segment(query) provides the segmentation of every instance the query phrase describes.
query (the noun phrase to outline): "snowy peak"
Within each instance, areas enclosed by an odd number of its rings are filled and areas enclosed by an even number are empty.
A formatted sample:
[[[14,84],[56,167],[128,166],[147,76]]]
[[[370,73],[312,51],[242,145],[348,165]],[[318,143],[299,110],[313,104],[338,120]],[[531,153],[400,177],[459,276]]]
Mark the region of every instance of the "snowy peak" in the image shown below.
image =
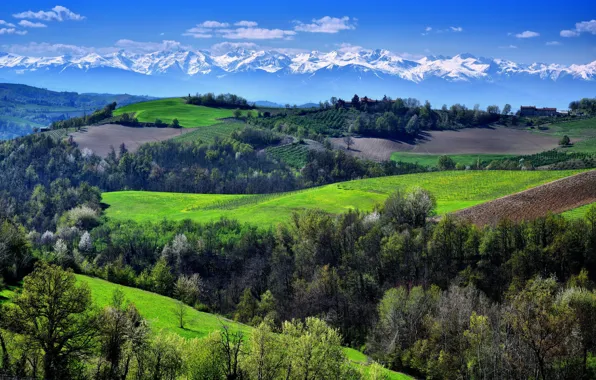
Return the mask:
[[[120,51],[104,55],[93,53],[81,56],[29,57],[0,52],[0,70],[13,70],[23,74],[40,70],[54,70],[61,72],[67,69],[88,71],[100,68],[108,68],[133,72],[145,75],[170,75],[195,76],[258,72],[292,75],[312,75],[321,70],[331,71],[343,68],[353,68],[360,71],[371,71],[378,76],[387,75],[418,83],[431,78],[439,78],[452,82],[471,81],[491,81],[518,76],[531,76],[544,80],[555,81],[562,77],[570,77],[578,80],[591,81],[596,79],[596,61],[585,64],[564,65],[543,63],[522,64],[507,60],[477,57],[468,53],[460,54],[452,57],[438,56],[429,56],[418,59],[407,58],[387,50],[343,49],[327,52],[318,51],[289,53],[282,51],[239,48],[223,53],[216,54],[207,51],[191,50],[165,50],[142,54]]]

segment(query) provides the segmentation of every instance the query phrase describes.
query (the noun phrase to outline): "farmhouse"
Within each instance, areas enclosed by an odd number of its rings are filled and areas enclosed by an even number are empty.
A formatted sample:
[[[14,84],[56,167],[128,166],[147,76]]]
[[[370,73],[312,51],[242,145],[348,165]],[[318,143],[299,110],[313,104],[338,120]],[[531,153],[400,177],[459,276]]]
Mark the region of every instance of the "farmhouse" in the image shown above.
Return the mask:
[[[520,116],[556,116],[558,115],[557,110],[556,108],[538,108],[535,106],[521,106],[520,111]]]

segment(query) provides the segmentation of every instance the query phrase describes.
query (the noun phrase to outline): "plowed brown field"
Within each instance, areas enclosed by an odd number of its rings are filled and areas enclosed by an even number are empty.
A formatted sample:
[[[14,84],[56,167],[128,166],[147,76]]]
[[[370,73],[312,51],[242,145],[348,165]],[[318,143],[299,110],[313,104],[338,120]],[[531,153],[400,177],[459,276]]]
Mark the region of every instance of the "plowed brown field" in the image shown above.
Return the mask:
[[[513,154],[518,155],[533,154],[558,147],[558,137],[545,135],[512,128],[498,127],[496,128],[470,128],[458,130],[438,131],[425,132],[424,137],[414,144],[405,142],[379,138],[365,137],[353,138],[354,143],[348,153],[365,158],[378,161],[389,160],[393,152],[405,152],[427,154]],[[332,138],[332,142],[337,148],[346,149],[345,143],[342,138]]]
[[[77,132],[69,133],[81,149],[88,148],[92,150],[95,154],[106,157],[111,150],[112,145],[117,152],[120,146],[123,142],[128,150],[132,152],[136,151],[140,145],[149,142],[163,141],[188,132],[192,131],[193,129],[184,128],[180,129],[168,128],[160,128],[146,127],[142,128],[125,126],[113,124],[105,124],[105,125],[86,127]]]
[[[507,219],[514,221],[531,220],[546,215],[550,212],[559,213],[591,203],[596,202],[596,171],[589,171],[555,181],[518,193],[507,196],[453,213],[456,217],[468,220],[473,223],[480,226],[497,224],[500,220]]]

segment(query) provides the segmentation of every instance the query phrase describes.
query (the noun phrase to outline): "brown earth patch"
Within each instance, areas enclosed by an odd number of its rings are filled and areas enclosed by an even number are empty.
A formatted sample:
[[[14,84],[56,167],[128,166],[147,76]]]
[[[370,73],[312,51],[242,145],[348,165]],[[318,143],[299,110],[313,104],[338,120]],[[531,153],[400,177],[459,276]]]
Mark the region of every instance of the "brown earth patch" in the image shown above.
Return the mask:
[[[114,124],[107,124],[103,125],[87,127],[77,132],[70,133],[74,140],[78,145],[80,149],[89,148],[96,154],[106,158],[112,147],[117,151],[120,145],[124,143],[129,151],[134,152],[144,143],[162,141],[172,138],[181,134],[187,133],[193,130],[188,128],[175,129],[171,128],[137,127],[130,127]]]
[[[588,204],[596,202],[596,171],[589,171],[555,181],[518,193],[507,196],[453,213],[456,217],[467,220],[479,226],[488,225],[495,225],[504,218],[517,222],[525,220],[530,220],[547,215],[549,212],[556,213],[561,213]]]
[[[393,152],[407,152],[425,154],[513,154],[518,155],[533,154],[558,147],[558,137],[541,134],[531,133],[527,131],[502,127],[495,128],[468,128],[460,130],[438,131],[425,132],[421,139],[415,142],[407,142],[378,138],[361,137],[353,139],[354,143],[348,152],[358,156],[379,161],[389,160]],[[341,150],[346,148],[342,138],[332,138],[332,143]]]

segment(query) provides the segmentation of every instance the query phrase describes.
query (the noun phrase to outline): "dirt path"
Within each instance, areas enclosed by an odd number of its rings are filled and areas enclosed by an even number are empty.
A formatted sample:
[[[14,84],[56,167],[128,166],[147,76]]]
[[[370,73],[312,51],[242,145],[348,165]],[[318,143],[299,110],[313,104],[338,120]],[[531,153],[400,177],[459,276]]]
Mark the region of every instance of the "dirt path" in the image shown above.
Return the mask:
[[[594,170],[555,181],[518,193],[507,196],[453,213],[457,217],[467,220],[479,226],[488,225],[496,225],[500,220],[507,219],[518,222],[524,220],[530,220],[547,215],[549,212],[559,213],[585,205],[596,202],[596,171]]]
[[[172,128],[134,127],[130,127],[114,124],[105,124],[105,125],[86,127],[80,131],[69,134],[79,146],[80,149],[88,148],[92,150],[95,154],[106,157],[110,151],[112,145],[116,151],[123,142],[129,151],[134,152],[144,143],[151,142],[163,141],[185,133],[193,132],[193,129],[188,128],[176,129]]]

